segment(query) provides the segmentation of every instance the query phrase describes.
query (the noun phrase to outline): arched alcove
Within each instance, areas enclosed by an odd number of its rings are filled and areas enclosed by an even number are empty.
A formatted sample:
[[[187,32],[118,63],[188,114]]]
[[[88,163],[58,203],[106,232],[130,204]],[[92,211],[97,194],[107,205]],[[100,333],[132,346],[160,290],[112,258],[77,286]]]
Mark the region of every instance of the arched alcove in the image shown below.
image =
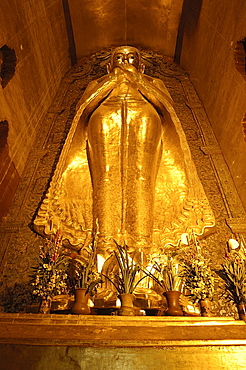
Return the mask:
[[[7,85],[14,75],[15,74],[16,60],[17,60],[16,55],[14,49],[12,49],[6,45],[3,45],[0,49],[0,78],[1,84],[3,88]]]

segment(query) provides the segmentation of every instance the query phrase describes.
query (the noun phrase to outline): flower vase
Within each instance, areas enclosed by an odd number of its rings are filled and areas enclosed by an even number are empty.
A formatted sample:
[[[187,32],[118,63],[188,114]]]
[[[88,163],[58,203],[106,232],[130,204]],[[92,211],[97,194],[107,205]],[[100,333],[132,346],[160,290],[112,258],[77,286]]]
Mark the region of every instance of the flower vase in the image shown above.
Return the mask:
[[[214,315],[212,308],[211,302],[210,299],[206,298],[204,299],[202,299],[199,301],[200,305],[201,312],[201,316],[206,317],[213,317]]]
[[[119,295],[119,298],[121,302],[121,306],[118,311],[119,316],[133,316],[135,315],[133,302],[135,297],[133,294],[123,293]]]
[[[179,298],[181,294],[181,292],[177,291],[166,291],[164,294],[167,300],[167,303],[168,307],[164,314],[167,316],[183,316],[183,312],[180,307],[179,302]]]
[[[42,298],[39,308],[39,313],[44,314],[50,314],[50,312],[52,300],[50,297],[42,297]]]
[[[88,303],[89,297],[89,295],[86,288],[77,288],[79,289],[75,289],[75,300],[73,305],[71,311],[73,314],[84,315],[89,315],[90,313],[90,308]]]
[[[237,305],[237,306],[239,317],[240,320],[244,320],[246,323],[246,304],[242,303],[240,304]]]

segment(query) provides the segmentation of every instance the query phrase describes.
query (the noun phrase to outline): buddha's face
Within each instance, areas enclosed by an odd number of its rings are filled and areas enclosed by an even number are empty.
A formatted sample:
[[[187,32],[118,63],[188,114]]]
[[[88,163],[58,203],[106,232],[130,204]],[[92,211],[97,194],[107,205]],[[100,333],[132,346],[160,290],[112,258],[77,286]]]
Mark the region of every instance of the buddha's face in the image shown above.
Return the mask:
[[[122,65],[126,64],[130,64],[134,66],[138,71],[140,67],[140,55],[139,50],[133,47],[126,46],[124,47],[120,47],[115,49],[112,55],[111,60],[111,70]]]

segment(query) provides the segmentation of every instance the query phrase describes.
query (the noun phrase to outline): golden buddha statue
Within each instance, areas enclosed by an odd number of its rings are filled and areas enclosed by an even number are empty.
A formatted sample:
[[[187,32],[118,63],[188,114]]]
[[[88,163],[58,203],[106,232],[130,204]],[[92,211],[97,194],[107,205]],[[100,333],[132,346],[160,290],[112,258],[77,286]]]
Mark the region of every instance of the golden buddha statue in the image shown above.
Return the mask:
[[[173,101],[167,89],[162,81],[143,74],[144,70],[139,50],[133,47],[125,46],[114,49],[108,67],[108,74],[90,83],[77,105],[77,110],[62,152],[48,192],[35,220],[36,231],[46,235],[60,227],[64,238],[71,247],[77,249],[91,242],[92,236],[96,234],[98,253],[108,256],[114,248],[113,238],[120,244],[124,242],[129,246],[151,253],[157,253],[160,246],[169,243],[177,243],[182,233],[192,230],[199,234],[203,233],[205,228],[214,226],[214,218],[196,171],[181,124],[175,112]]]

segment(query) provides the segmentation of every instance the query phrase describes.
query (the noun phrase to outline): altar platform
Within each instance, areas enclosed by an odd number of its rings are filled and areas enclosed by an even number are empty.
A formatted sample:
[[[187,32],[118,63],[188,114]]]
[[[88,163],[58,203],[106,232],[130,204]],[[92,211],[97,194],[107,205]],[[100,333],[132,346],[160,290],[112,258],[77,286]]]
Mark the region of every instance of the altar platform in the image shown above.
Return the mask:
[[[101,316],[64,315],[56,314],[48,315],[20,313],[16,314],[2,314],[0,316],[0,357],[3,370],[32,370],[36,369],[49,370],[78,369],[87,370],[143,370],[166,369],[170,370],[225,369],[235,370],[246,368],[246,324],[242,321],[236,321],[231,318],[219,317],[210,318],[200,317],[156,317],[136,316],[132,317],[110,316]]]
[[[96,346],[103,347],[107,346],[124,347],[160,347],[165,346],[224,345],[246,345],[246,324],[240,320],[236,321],[231,318],[221,317],[208,318],[206,317],[177,317],[157,316],[153,317],[139,316],[127,317],[119,316],[69,315],[51,314],[46,315],[38,314],[0,314],[0,343],[15,343],[33,345],[48,345],[53,344],[71,346]]]

